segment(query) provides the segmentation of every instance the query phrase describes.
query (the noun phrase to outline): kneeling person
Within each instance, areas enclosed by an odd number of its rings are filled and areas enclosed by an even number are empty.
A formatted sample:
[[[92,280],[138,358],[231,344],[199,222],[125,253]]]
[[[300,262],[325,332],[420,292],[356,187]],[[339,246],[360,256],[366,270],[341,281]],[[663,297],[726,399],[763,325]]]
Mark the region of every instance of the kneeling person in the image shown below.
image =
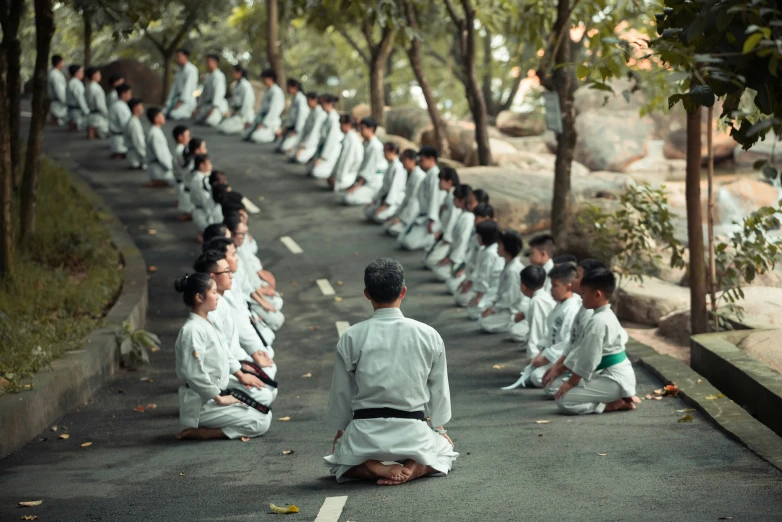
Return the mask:
[[[375,311],[373,317],[349,328],[341,337],[337,345],[334,371],[327,412],[328,425],[337,431],[333,454],[324,458],[338,480],[361,479],[375,480],[382,485],[397,485],[426,475],[447,474],[458,456],[442,427],[451,417],[450,400],[445,349],[440,335],[431,327],[404,317],[399,307],[406,293],[403,267],[396,261],[384,258],[371,262],[364,272],[365,296],[370,300]],[[385,465],[383,461],[404,462],[400,464]]]

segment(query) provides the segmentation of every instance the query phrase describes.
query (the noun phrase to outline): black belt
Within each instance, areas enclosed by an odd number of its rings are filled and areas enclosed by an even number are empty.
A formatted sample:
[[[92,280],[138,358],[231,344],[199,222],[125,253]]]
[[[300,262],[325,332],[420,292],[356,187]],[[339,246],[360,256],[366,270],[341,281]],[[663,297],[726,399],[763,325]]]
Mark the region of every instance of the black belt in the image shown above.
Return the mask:
[[[124,136],[124,132],[117,132],[110,130],[109,131],[112,136]]]
[[[268,414],[271,410],[271,408],[258,402],[245,392],[239,389],[233,388],[228,389],[220,392],[220,396],[231,396],[252,408],[264,414]]]
[[[81,106],[79,105],[68,105],[68,108],[71,109],[77,109],[81,110]]]
[[[278,383],[274,380],[258,365],[253,362],[245,361],[241,361],[242,369],[243,372],[248,373],[255,376],[261,380],[266,385],[274,388],[278,388]]]
[[[259,337],[263,345],[268,348],[269,345],[263,336],[260,328],[257,323],[252,307],[251,303],[247,303],[248,309],[250,316],[250,320],[251,324]]]
[[[404,419],[417,420],[425,422],[427,420],[424,412],[420,411],[411,412],[393,409],[394,408],[370,408],[353,411],[353,416],[354,420],[385,418],[399,418]]]

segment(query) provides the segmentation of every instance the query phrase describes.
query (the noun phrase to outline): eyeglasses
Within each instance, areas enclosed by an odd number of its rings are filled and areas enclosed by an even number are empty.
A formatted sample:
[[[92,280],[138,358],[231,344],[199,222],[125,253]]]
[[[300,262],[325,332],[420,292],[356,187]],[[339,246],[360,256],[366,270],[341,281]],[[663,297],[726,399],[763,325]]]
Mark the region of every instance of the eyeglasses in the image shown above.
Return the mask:
[[[232,278],[235,276],[234,275],[230,268],[220,272],[213,272],[214,275],[230,275],[228,276]]]

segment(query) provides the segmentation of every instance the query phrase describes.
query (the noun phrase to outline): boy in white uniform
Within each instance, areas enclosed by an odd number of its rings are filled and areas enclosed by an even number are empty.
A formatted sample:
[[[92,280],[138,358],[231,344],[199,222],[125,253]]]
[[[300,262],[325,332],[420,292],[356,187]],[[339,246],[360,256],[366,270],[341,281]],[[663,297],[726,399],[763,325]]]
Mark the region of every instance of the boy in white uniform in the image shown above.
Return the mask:
[[[218,130],[223,134],[232,135],[242,134],[245,130],[249,128],[253,121],[255,116],[254,105],[255,107],[255,93],[252,86],[246,77],[246,72],[244,68],[238,64],[233,66],[232,70],[232,74],[234,81],[230,103],[230,111],[218,126]]]
[[[319,141],[321,134],[322,126],[326,120],[327,115],[320,105],[320,100],[316,93],[309,93],[307,96],[307,101],[310,111],[301,134],[295,145],[288,154],[289,160],[301,164],[307,164],[317,151]]]
[[[371,263],[364,272],[365,294],[375,310],[372,318],[352,326],[342,335],[337,345],[334,370],[327,411],[327,420],[330,427],[337,430],[332,454],[324,458],[337,480],[374,480],[380,485],[398,485],[426,475],[446,475],[458,456],[443,426],[451,417],[446,357],[444,344],[439,334],[432,327],[404,317],[399,307],[406,294],[403,269],[399,263],[390,259],[379,259]],[[384,464],[384,460],[403,463]]]
[[[481,248],[476,231],[477,226],[486,221],[494,221],[494,216],[493,207],[487,203],[477,205],[473,212],[474,218],[474,226],[459,240],[467,242],[466,252],[460,244],[458,249],[454,249],[446,260],[450,259],[452,266],[450,274],[446,281],[446,286],[449,292],[454,295],[458,292],[463,282],[470,278],[478,259],[478,254]],[[463,256],[457,255],[463,251]],[[439,275],[437,270],[434,275]],[[473,190],[473,195],[477,192]]]
[[[363,160],[364,149],[361,138],[355,128],[355,122],[351,115],[344,114],[339,117],[340,129],[343,134],[339,158],[331,174],[327,179],[328,186],[335,192],[340,192],[350,187],[356,180],[357,174]]]
[[[378,125],[374,119],[368,117],[361,120],[360,131],[365,141],[363,160],[358,172],[357,179],[344,193],[341,200],[344,205],[354,206],[370,204],[382,187],[384,174],[388,167],[388,163],[384,156],[383,145],[375,134]]]
[[[452,217],[454,224],[450,229],[439,241],[445,248],[446,255],[435,264],[428,256],[425,261],[427,267],[433,271],[437,279],[444,282],[448,280],[453,274],[454,269],[464,262],[475,228],[475,216],[474,211],[478,205],[477,199],[471,186],[461,183],[454,191],[454,207],[459,211]]]
[[[127,157],[129,161],[131,169],[146,169],[146,142],[143,127],[140,120],[140,116],[144,113],[144,106],[140,99],[135,98],[128,101],[128,106],[131,112],[131,116],[125,128],[125,142],[128,148],[128,152]]]
[[[108,82],[109,86],[108,92],[107,103],[109,110],[113,104],[119,99],[119,96],[117,90],[118,87],[125,84],[125,78],[121,75],[117,74],[113,74],[109,76]]]
[[[227,85],[226,79],[224,74],[219,68],[219,56],[210,53],[207,57],[207,68],[209,73],[204,83],[202,91],[193,115],[196,123],[200,123],[212,127],[217,127],[223,119],[223,115],[228,112],[228,104],[226,99]]]
[[[196,93],[199,73],[197,67],[189,61],[190,52],[186,49],[180,49],[176,51],[175,60],[179,67],[175,76],[174,82],[165,105],[164,115],[169,119],[176,121],[191,118],[197,106]]]
[[[439,190],[445,194],[440,210],[440,221],[442,226],[440,230],[434,233],[435,242],[427,250],[424,256],[423,263],[425,267],[430,269],[435,266],[447,256],[452,238],[452,232],[459,217],[463,211],[463,207],[457,207],[454,203],[455,195],[455,191],[460,185],[458,174],[456,170],[450,167],[446,167],[439,173]]]
[[[177,208],[180,213],[178,219],[181,221],[188,221],[192,220],[192,212],[194,208],[192,204],[188,190],[186,190],[186,171],[187,167],[184,155],[191,138],[190,130],[185,125],[178,125],[173,130],[172,134],[176,144],[172,154],[173,158],[173,170],[176,181],[177,203]]]
[[[94,139],[96,138],[105,139],[108,134],[108,122],[109,112],[106,100],[106,95],[100,84],[101,78],[101,74],[99,69],[92,67],[87,70],[85,74],[89,81],[85,91],[85,98],[90,111],[87,120],[88,139]]]
[[[176,181],[173,171],[173,158],[169,148],[167,140],[162,128],[166,121],[165,116],[161,110],[154,107],[147,109],[147,117],[151,123],[146,142],[146,162],[148,169],[150,180],[146,185],[148,187],[172,187],[176,185]]]
[[[555,265],[553,259],[555,248],[555,244],[553,236],[549,234],[541,234],[534,237],[529,241],[530,251],[526,254],[529,259],[531,264],[541,266],[545,271],[547,275]],[[551,281],[546,279],[545,290],[550,291],[551,285]]]
[[[132,115],[131,111],[128,104],[132,97],[132,90],[130,86],[125,83],[117,87],[117,93],[118,99],[110,105],[109,110],[108,128],[112,159],[122,159],[126,158],[128,150],[125,141],[125,129]]]
[[[276,151],[286,154],[296,146],[300,135],[304,129],[310,110],[307,101],[307,97],[303,92],[301,82],[293,78],[289,78],[286,83],[286,89],[288,94],[292,96],[287,116],[287,123],[285,127],[281,127],[276,133],[276,137],[279,141]]]
[[[332,173],[339,158],[342,145],[343,134],[340,127],[340,116],[335,109],[335,104],[337,100],[336,96],[326,94],[321,97],[321,106],[328,116],[321,130],[321,136],[317,151],[308,164],[307,169],[308,174],[317,179],[327,179]]]
[[[405,197],[396,212],[392,217],[385,221],[384,228],[389,235],[396,237],[408,227],[418,215],[419,211],[418,193],[421,185],[426,176],[422,169],[417,164],[417,154],[415,150],[411,149],[406,149],[400,156],[401,163],[407,174],[407,178],[405,190]]]
[[[277,78],[277,72],[273,69],[266,69],[261,73],[262,81],[266,88],[263,94],[260,108],[255,120],[248,130],[244,139],[256,143],[271,143],[274,141],[276,134],[282,123],[281,116],[285,108],[285,96],[280,86],[276,84]]]
[[[545,289],[547,277],[544,269],[536,265],[528,265],[521,273],[522,292],[529,302],[523,321],[526,326],[527,335],[522,344],[526,344],[526,352],[531,359],[538,355],[544,346],[547,329],[547,318],[557,304],[552,297],[550,292]]]
[[[458,306],[465,308],[470,307],[478,294],[479,285],[484,293],[488,288],[489,282],[495,273],[498,279],[504,266],[504,260],[499,256],[497,243],[500,232],[497,223],[493,221],[485,221],[476,226],[476,233],[480,247],[472,270],[467,278],[461,285],[454,295],[454,300]]]
[[[393,142],[386,142],[384,146],[384,156],[389,165],[383,179],[383,184],[376,198],[364,210],[365,216],[372,221],[381,224],[393,216],[405,198],[405,194],[407,178],[407,173],[398,157],[400,148]]]
[[[433,147],[424,145],[419,152],[419,166],[427,174],[418,191],[419,213],[405,231],[399,234],[398,239],[399,245],[408,250],[429,249],[434,243],[436,233],[441,230],[440,221],[440,209],[446,194],[439,189],[440,180],[439,176],[440,170],[437,164],[438,151]]]
[[[64,61],[61,55],[53,55],[51,60],[52,66],[48,74],[47,85],[47,93],[50,101],[49,112],[53,123],[59,126],[64,125],[68,110],[66,95],[67,83],[65,76],[62,70],[64,67]]]
[[[84,130],[86,123],[86,119],[90,112],[85,97],[85,87],[83,82],[84,74],[83,68],[79,65],[71,65],[69,68],[69,73],[71,77],[67,85],[66,96],[66,101],[68,108],[68,115],[69,129],[72,131],[79,131]]]
[[[482,331],[490,333],[503,333],[509,331],[514,322],[514,316],[518,311],[518,307],[524,297],[521,291],[521,271],[525,268],[519,257],[523,247],[523,242],[518,233],[512,230],[506,230],[501,233],[498,253],[505,259],[506,263],[500,278],[499,288],[495,298],[482,313],[479,321]]]

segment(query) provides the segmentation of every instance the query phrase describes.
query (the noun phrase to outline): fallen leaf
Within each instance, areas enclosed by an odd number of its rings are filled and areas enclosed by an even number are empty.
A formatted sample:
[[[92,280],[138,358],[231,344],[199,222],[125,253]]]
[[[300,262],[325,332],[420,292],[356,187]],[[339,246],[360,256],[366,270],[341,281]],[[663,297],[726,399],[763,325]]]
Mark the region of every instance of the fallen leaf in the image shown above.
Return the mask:
[[[650,400],[652,399],[652,395],[648,394],[645,397],[645,399]]]
[[[338,303],[343,301],[343,298],[338,296],[335,296],[334,299],[334,301]]]
[[[184,472],[180,472],[179,476],[182,477],[186,476],[185,475],[185,474]]]
[[[263,196],[261,196],[257,199],[260,201],[265,201],[265,197]]]
[[[58,437],[58,439],[67,440],[69,438],[69,434],[60,434]]]
[[[504,369],[505,367],[505,365],[496,364],[491,367],[494,369]]]
[[[653,400],[657,400],[659,401],[663,399],[663,397],[658,395],[659,396],[653,396],[652,398]]]
[[[158,270],[156,266],[154,265],[150,265],[148,268],[148,272],[153,273],[157,271]]]
[[[19,502],[19,506],[22,507],[33,507],[38,506],[42,504],[43,500],[36,500],[34,501],[25,501]]]
[[[676,410],[676,412],[681,413],[695,412],[697,410],[694,408],[687,408],[689,409],[684,409]]]
[[[272,511],[272,513],[279,514],[287,514],[298,513],[299,509],[295,505],[291,505],[286,508],[279,507],[273,504],[270,504],[270,508]]]
[[[724,394],[720,393],[719,394],[713,395],[708,395],[704,398],[707,400],[716,400],[725,397]]]
[[[157,234],[157,230],[155,229],[148,229],[147,233],[149,234],[147,235],[155,235]]]
[[[312,373],[310,372],[308,372],[308,373],[301,376],[303,378],[310,378],[312,377]]]
[[[657,389],[653,391],[653,393],[658,395],[662,395],[664,390],[662,389]]]
[[[281,422],[286,422],[291,420],[290,416],[285,416],[287,417],[283,417],[276,419]]]
[[[702,380],[701,379],[697,379],[696,384],[702,384]]]
[[[607,453],[599,453],[598,451],[597,455],[600,456],[607,456]]]
[[[249,442],[251,440],[250,437],[243,436],[242,438],[241,436],[241,441],[244,442]]]
[[[50,431],[54,432],[58,431],[59,427],[56,425],[55,425],[50,428]]]
[[[284,450],[282,451],[283,455],[287,455],[294,454],[295,452],[295,451],[291,449],[292,450]]]
[[[142,230],[144,230],[146,228],[145,225],[139,225],[139,229]]]
[[[536,420],[535,423],[538,424],[547,424],[551,422],[550,420]]]
[[[150,403],[146,405],[146,409],[155,409],[157,407],[155,403]]]
[[[160,351],[160,348],[157,346],[152,346],[150,349],[151,352],[156,352]]]
[[[153,379],[149,377],[144,377],[139,380],[143,382],[147,382],[149,383],[153,382]]]
[[[90,442],[86,442],[82,444],[81,443],[81,447],[88,447],[92,445],[94,443]]]
[[[320,330],[320,326],[310,326],[309,329],[311,331],[315,331]]]
[[[665,387],[665,395],[674,396],[678,396],[679,390],[675,383],[671,383],[673,384],[667,385]]]
[[[693,416],[688,413],[689,414],[686,414],[680,418],[679,418],[677,422],[681,423],[688,422],[692,422],[693,420]]]
[[[23,515],[21,518],[21,520],[31,521],[36,520],[39,518],[37,515]]]
[[[143,413],[145,410],[144,406],[141,405],[137,405],[133,410],[134,412]]]
[[[297,285],[297,283],[296,282],[292,282],[291,285],[292,287],[296,287]]]
[[[337,281],[337,286],[341,286],[343,285],[343,281]]]
[[[118,391],[119,394],[126,394],[126,391],[124,389],[120,388]]]

